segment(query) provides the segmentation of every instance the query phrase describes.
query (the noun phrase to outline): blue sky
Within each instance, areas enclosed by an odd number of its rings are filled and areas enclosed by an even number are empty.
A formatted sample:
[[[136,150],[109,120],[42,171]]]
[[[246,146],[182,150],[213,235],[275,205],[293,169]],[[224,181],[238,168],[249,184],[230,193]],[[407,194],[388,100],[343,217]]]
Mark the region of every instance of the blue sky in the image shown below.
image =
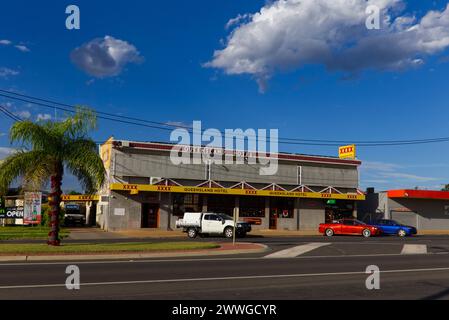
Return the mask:
[[[156,121],[188,123],[200,119],[206,128],[278,128],[282,137],[309,139],[344,140],[406,140],[449,136],[449,70],[448,17],[432,18],[428,11],[435,10],[443,14],[448,1],[410,1],[388,0],[392,5],[386,9],[392,17],[416,17],[412,25],[420,24],[422,30],[407,39],[391,26],[384,38],[374,38],[373,42],[366,44],[371,34],[350,34],[341,18],[330,18],[318,26],[315,18],[305,19],[291,12],[314,14],[313,1],[304,1],[303,7],[276,7],[277,1],[138,1],[115,2],[107,1],[39,1],[33,2],[18,0],[2,4],[0,24],[0,88],[71,104],[84,104],[103,111]],[[419,187],[433,189],[449,182],[448,143],[422,145],[369,147],[359,147],[358,158],[364,162],[361,172],[361,188],[372,186],[382,189]],[[112,135],[119,139],[154,141],[168,141],[168,132],[101,121],[99,130],[93,134],[96,141],[103,141]],[[105,43],[117,46],[126,51],[114,67],[107,64],[100,66],[82,64],[83,58]],[[19,116],[32,119],[54,117],[53,110],[1,98],[1,103]],[[281,151],[337,156],[337,147],[280,145]],[[81,11],[81,30],[65,29],[65,7],[70,4],[77,4]],[[0,154],[6,155],[10,146],[7,135],[12,120],[0,116]],[[312,38],[327,44],[335,55],[328,57],[303,34],[316,32]],[[332,12],[354,12],[354,8],[329,7],[322,13],[324,17]],[[274,25],[264,26],[259,20],[272,14]],[[418,40],[428,41],[433,47],[417,47]],[[253,48],[250,35],[261,34]],[[345,51],[346,46],[355,44],[359,51]],[[228,22],[240,15],[242,19],[227,27]],[[71,188],[75,182],[69,178],[64,187]],[[331,30],[337,30],[335,38],[330,38]],[[258,17],[247,15],[262,12]],[[280,47],[292,50],[282,52]],[[345,4],[344,0],[332,2]]]

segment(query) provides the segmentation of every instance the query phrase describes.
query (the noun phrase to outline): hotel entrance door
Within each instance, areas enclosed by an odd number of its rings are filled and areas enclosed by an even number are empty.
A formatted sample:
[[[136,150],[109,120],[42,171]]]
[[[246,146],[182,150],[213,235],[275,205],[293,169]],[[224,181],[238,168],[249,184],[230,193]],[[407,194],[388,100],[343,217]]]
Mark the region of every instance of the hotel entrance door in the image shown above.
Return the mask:
[[[146,204],[142,204],[142,228],[158,228],[159,226],[159,205],[157,204],[152,204],[144,203]]]

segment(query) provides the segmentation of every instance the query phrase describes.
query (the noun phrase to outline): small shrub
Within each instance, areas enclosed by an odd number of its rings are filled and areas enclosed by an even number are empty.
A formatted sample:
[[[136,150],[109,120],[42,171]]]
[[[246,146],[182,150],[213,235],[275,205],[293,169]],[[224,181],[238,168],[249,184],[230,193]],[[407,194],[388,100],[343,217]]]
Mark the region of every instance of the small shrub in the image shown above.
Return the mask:
[[[51,219],[50,215],[51,211],[51,206],[50,208],[49,204],[43,204],[42,207],[42,217],[41,226],[43,226],[50,227],[50,223]],[[61,208],[59,220],[61,226],[64,222],[65,210],[64,208]]]

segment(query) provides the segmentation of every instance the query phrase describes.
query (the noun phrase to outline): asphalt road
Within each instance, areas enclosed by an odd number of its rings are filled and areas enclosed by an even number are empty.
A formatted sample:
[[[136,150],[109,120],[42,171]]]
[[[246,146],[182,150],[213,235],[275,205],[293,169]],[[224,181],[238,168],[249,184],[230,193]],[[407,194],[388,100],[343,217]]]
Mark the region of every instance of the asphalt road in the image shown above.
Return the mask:
[[[422,237],[402,239],[389,237],[366,239],[355,237],[337,237],[330,239],[322,237],[298,238],[262,238],[256,240],[270,246],[270,252],[242,256],[134,261],[77,262],[69,263],[26,263],[0,264],[0,299],[94,299],[207,300],[212,299],[239,300],[254,299],[259,300],[352,299],[449,299],[449,237]],[[265,258],[270,254],[304,245],[309,243],[320,244],[317,248],[293,258],[277,259]],[[67,264],[80,267],[81,289],[70,291],[65,286]],[[380,268],[380,290],[367,290],[365,283],[367,278],[366,267],[374,264]],[[406,244],[425,246],[428,254],[405,255],[401,253]]]

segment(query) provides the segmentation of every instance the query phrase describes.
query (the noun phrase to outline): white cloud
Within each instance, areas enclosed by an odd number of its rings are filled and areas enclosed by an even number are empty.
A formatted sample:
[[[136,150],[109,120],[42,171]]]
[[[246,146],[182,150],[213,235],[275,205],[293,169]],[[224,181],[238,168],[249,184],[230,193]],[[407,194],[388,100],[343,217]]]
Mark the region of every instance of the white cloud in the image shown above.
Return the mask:
[[[74,64],[89,75],[98,78],[103,78],[116,76],[120,74],[125,66],[130,63],[140,63],[143,59],[135,46],[125,41],[114,38],[110,36],[106,36],[103,38],[97,38],[73,50],[71,54],[71,59]]]
[[[187,123],[180,121],[168,121],[164,123],[166,124],[166,125],[175,127],[186,128],[192,128],[192,124]]]
[[[27,119],[31,118],[31,113],[29,111],[25,110],[21,111],[20,111],[13,113],[17,116],[22,119]]]
[[[268,2],[260,11],[250,16],[249,22],[241,23],[241,15],[229,21],[228,25],[239,24],[229,35],[224,49],[215,51],[212,61],[205,64],[206,67],[219,68],[229,75],[248,74],[254,77],[262,90],[271,76],[277,72],[299,69],[305,65],[312,64],[324,65],[328,70],[354,74],[367,69],[384,70],[403,70],[421,65],[427,56],[440,53],[449,47],[449,4],[444,11],[429,11],[419,21],[414,17],[402,13],[405,6],[404,0],[277,0]],[[380,30],[367,30],[365,23],[367,18],[366,9],[368,5],[376,5],[381,9],[382,21]]]
[[[3,159],[10,155],[15,151],[16,151],[15,149],[6,147],[0,147],[0,159]]]
[[[382,177],[389,178],[399,179],[417,181],[421,182],[426,181],[434,181],[439,180],[441,179],[431,177],[427,177],[410,174],[394,172],[385,172],[380,174]]]
[[[402,164],[400,165],[391,163],[376,161],[364,161],[361,167],[361,178],[360,178],[362,186],[367,187],[375,186],[376,188],[385,189],[413,188],[418,185],[429,183],[433,185],[438,181],[445,180],[441,176],[440,178],[419,175],[412,173],[404,172],[405,170],[416,167],[413,165]],[[423,167],[431,167],[432,163],[427,165],[423,165]],[[433,188],[430,184],[425,188]]]
[[[30,49],[24,45],[15,45],[15,48],[22,52],[30,52]]]
[[[3,67],[0,67],[0,78],[6,79],[10,77],[11,76],[15,76],[19,75],[20,72],[16,70],[11,69]]]
[[[225,27],[225,29],[228,29],[235,26],[241,24],[243,20],[244,21],[251,18],[252,16],[251,14],[247,14],[241,15],[240,13],[237,17],[229,20]]]
[[[365,161],[362,163],[361,170],[364,171],[393,171],[397,169],[401,168],[401,166],[396,164],[376,161]]]
[[[26,52],[30,52],[31,50],[26,46],[22,44],[18,44],[13,46],[19,51]],[[3,39],[4,40],[0,40],[0,45],[8,46],[13,44],[13,42],[9,40]]]
[[[50,120],[52,119],[52,115],[48,114],[43,114],[39,113],[36,118],[37,121],[45,121]]]

